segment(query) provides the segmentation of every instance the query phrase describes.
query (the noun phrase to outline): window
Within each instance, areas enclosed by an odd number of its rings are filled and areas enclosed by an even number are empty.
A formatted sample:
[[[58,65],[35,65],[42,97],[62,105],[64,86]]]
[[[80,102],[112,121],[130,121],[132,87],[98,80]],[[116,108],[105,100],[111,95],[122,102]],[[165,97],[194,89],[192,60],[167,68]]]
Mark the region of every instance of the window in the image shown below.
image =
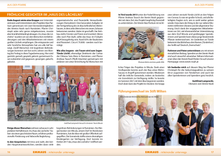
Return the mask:
[[[56,80],[58,80],[58,70],[57,66],[53,65],[55,66],[51,65],[53,66],[45,66],[44,69],[45,69],[44,74],[45,72],[44,77],[46,81],[49,76],[49,72],[52,71],[54,75],[55,73],[56,77]]]
[[[23,69],[32,69],[32,66],[30,65],[23,65]]]

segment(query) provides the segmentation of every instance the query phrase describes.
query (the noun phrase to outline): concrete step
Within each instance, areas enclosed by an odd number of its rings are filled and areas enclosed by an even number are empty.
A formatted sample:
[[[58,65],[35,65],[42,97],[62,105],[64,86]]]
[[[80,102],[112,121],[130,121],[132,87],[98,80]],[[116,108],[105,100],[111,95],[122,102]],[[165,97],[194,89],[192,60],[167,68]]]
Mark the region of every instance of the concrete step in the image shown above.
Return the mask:
[[[102,102],[103,104],[102,100],[103,101],[100,97],[98,100],[98,108],[101,113],[103,111],[103,107]],[[89,98],[88,98],[86,103],[87,107],[87,111],[92,111],[91,107],[91,103]],[[36,113],[38,110],[38,105],[33,103],[32,106],[32,113]],[[23,113],[27,113],[26,102],[22,102],[20,106],[21,107],[23,107]],[[46,106],[45,104],[45,112],[51,112],[51,105],[49,102]],[[8,109],[14,109],[15,105],[14,106],[14,102],[9,102],[8,105]],[[76,106],[75,111],[79,111],[80,110],[80,106],[79,99],[76,103]],[[56,108],[57,112],[60,112],[60,104],[58,100],[57,103]],[[69,100],[69,107],[68,111],[70,111],[71,103]],[[64,106],[63,107],[63,111],[65,111]]]

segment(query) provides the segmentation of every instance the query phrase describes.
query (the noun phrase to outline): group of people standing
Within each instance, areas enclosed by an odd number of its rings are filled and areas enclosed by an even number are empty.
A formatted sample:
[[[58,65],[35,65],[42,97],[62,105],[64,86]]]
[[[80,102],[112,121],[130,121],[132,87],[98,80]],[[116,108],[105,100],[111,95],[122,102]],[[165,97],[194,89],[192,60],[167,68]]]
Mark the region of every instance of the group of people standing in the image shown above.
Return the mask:
[[[181,145],[188,146],[194,146],[194,141],[196,138],[196,145],[202,146],[206,145],[210,145],[212,132],[214,127],[214,117],[212,113],[210,113],[210,105],[207,103],[203,103],[202,106],[203,110],[198,108],[198,100],[193,100],[192,105],[192,109],[190,103],[185,103],[184,107],[185,111],[181,112],[181,110],[177,106],[177,100],[172,98],[171,103],[171,107],[166,110],[165,106],[159,106],[159,112],[154,115],[152,114],[153,110],[153,107],[143,102],[140,103],[136,112],[136,103],[133,101],[129,101],[126,105],[127,114],[119,120],[119,137],[122,141],[122,146],[149,146],[155,144],[159,146],[166,146],[164,145],[173,146],[177,146]],[[147,115],[144,115],[146,110]]]
[[[75,113],[75,108],[77,100],[79,97],[80,105],[80,111],[87,111],[86,103],[87,99],[88,91],[89,89],[90,101],[91,99],[92,114],[96,112],[99,116],[98,101],[98,84],[92,76],[90,80],[89,88],[86,82],[84,82],[84,78],[82,75],[80,78],[80,82],[77,84],[75,78],[72,78],[69,82],[69,76],[66,72],[66,68],[62,68],[62,72],[59,77],[59,81],[56,81],[56,75],[50,70],[49,75],[45,84],[44,78],[39,78],[39,72],[35,72],[34,77],[28,76],[25,82],[23,88],[22,80],[22,76],[19,76],[18,81],[13,84],[13,93],[15,104],[15,119],[18,119],[20,117],[19,112],[19,105],[21,104],[23,97],[23,90],[24,92],[24,101],[26,102],[26,106],[28,115],[33,115],[32,110],[32,102],[37,103],[38,107],[38,111],[37,115],[39,116],[41,111],[41,115],[45,115],[44,109],[47,104],[47,98],[51,104],[51,114],[57,113],[57,98],[59,98],[60,106],[60,114],[64,113],[68,114],[69,104],[69,98],[71,102],[70,109],[70,113]],[[65,111],[63,111],[63,106],[64,104]]]

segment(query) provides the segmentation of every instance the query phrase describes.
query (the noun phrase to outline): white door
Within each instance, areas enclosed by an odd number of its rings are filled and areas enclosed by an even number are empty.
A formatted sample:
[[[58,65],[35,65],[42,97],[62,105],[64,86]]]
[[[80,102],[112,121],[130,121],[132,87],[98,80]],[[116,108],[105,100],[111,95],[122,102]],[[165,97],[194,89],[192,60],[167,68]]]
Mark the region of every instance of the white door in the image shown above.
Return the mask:
[[[58,80],[58,67],[54,65],[49,66],[51,65],[48,66],[48,65],[44,67],[44,71],[45,69],[44,74],[45,81],[46,83],[48,76],[49,78],[49,72],[52,71],[56,76],[56,80]]]

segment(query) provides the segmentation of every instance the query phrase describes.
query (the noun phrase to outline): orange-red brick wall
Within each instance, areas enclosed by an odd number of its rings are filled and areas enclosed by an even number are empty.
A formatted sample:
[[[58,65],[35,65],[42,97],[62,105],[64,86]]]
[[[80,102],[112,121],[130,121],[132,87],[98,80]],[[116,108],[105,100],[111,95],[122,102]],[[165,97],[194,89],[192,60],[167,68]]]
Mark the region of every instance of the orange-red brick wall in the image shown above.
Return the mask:
[[[75,78],[77,84],[80,80],[79,78],[82,76],[84,77],[85,81],[88,85],[89,87],[90,79],[93,76],[94,77],[96,82],[98,82],[99,86],[98,87],[98,91],[100,87],[100,66],[58,66],[58,70],[59,76],[62,72],[62,68],[64,67],[66,68],[66,72],[69,76],[69,80],[71,80],[71,78]],[[89,96],[88,97],[89,99]]]
[[[22,81],[24,85],[24,81],[25,82],[27,77],[30,76],[32,76],[33,79],[35,71],[35,66],[32,66],[32,69],[23,69],[23,66],[8,66],[8,102],[12,102],[14,101],[13,96],[11,93],[11,87],[12,83],[14,83],[18,81],[18,77],[20,74],[23,78],[23,81]]]

